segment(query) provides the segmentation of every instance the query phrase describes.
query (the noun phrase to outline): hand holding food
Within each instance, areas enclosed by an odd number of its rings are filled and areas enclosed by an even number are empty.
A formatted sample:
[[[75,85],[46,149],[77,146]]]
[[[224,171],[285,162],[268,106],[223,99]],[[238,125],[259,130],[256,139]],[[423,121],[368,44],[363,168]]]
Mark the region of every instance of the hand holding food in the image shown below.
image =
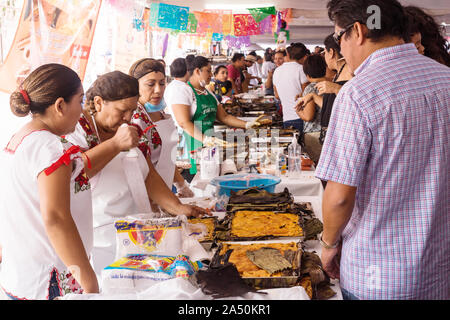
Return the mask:
[[[203,141],[203,146],[205,147],[209,147],[220,146],[225,148],[234,146],[234,144],[231,144],[226,141],[223,140],[216,137],[210,136],[206,136],[206,137]]]

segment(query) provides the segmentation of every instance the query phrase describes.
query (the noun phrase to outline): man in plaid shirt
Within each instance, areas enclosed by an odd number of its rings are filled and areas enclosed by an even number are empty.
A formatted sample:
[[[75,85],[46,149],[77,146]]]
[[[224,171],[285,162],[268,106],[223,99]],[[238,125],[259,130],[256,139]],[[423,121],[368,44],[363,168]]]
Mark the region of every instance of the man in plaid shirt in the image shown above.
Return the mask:
[[[450,224],[449,220],[450,164],[449,143],[450,68],[419,54],[414,44],[405,44],[403,40],[405,26],[402,6],[395,0],[333,0],[328,3],[329,17],[335,24],[335,40],[341,47],[342,53],[355,75],[340,91],[336,99],[316,175],[320,179],[328,181],[323,198],[322,262],[325,270],[332,278],[339,278],[345,299],[450,299]],[[378,16],[381,23],[376,26]]]

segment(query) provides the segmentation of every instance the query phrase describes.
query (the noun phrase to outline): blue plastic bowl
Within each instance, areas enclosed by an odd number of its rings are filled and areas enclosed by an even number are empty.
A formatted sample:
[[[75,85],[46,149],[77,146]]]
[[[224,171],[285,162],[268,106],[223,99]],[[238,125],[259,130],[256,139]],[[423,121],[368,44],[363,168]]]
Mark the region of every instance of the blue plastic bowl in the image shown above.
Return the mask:
[[[275,176],[264,174],[235,174],[231,175],[227,175],[214,178],[210,183],[218,188],[218,196],[224,195],[231,196],[231,190],[236,191],[247,189],[253,187],[258,187],[269,192],[273,193],[275,189],[275,186],[281,182],[280,178]]]

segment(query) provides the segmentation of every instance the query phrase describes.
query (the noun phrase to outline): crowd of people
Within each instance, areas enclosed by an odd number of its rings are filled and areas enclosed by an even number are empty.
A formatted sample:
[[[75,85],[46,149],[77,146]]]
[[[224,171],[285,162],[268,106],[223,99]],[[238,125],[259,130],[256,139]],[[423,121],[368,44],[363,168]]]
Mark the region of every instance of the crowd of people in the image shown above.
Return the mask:
[[[183,215],[196,217],[211,214],[202,208],[182,203],[178,198],[194,196],[186,179],[177,169],[173,152],[178,142],[178,132],[182,133],[193,169],[197,165],[191,153],[203,146],[226,143],[213,136],[213,123],[217,121],[234,128],[250,129],[260,126],[257,121],[246,122],[226,113],[223,104],[231,102],[234,96],[256,88],[264,89],[265,94],[276,98],[285,127],[294,127],[302,133],[301,142],[317,166],[316,176],[327,183],[323,199],[322,265],[331,278],[340,278],[344,299],[448,299],[450,290],[448,279],[450,242],[448,223],[449,185],[448,139],[450,94],[450,49],[434,19],[417,7],[404,7],[394,0],[331,0],[327,7],[330,19],[335,23],[335,32],[311,53],[303,43],[293,43],[284,50],[267,49],[263,55],[235,53],[228,65],[213,66],[206,57],[192,55],[174,60],[170,66],[170,84],[164,62],[148,57],[135,62],[126,73],[115,71],[99,76],[85,93],[80,79],[74,71],[60,64],[45,64],[34,70],[10,97],[11,112],[20,117],[31,115],[31,120],[13,136],[3,151],[0,215],[0,286],[10,299],[52,299],[67,293],[99,293],[98,276],[102,269],[115,260],[115,219],[139,213],[127,175],[126,158],[130,149],[138,148],[137,163],[143,178],[134,187],[143,185],[152,211],[162,211],[171,216]],[[363,22],[368,20],[367,7],[373,3],[381,8],[382,29],[371,29]]]

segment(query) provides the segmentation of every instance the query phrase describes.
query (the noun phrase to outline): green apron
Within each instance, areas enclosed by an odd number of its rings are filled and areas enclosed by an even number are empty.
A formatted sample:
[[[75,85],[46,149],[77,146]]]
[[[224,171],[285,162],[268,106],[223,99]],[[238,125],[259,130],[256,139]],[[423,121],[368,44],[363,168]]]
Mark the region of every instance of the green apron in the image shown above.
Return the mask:
[[[216,118],[217,108],[217,101],[213,95],[209,93],[209,91],[207,95],[198,95],[195,89],[189,81],[188,84],[192,89],[195,95],[196,99],[197,106],[196,111],[191,119],[191,120],[197,128],[201,130],[203,135],[208,130],[213,129]],[[196,161],[191,156],[191,152],[203,146],[202,142],[194,138],[187,133],[183,132],[188,150],[191,164],[190,174],[194,174],[197,172]]]

